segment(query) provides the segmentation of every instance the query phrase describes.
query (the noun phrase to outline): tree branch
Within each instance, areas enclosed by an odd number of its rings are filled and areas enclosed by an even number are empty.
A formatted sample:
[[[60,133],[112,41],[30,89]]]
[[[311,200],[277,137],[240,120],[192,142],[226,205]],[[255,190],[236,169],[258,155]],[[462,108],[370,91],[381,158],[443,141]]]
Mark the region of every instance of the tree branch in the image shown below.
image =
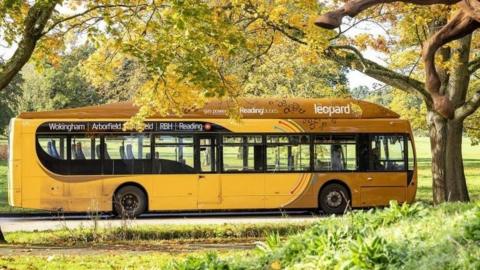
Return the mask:
[[[331,46],[323,53],[328,57],[332,59],[341,65],[354,69],[382,82],[406,92],[421,96],[427,104],[432,104],[432,96],[426,91],[424,83],[384,67],[370,60],[364,58],[360,51],[353,46],[345,45],[339,45],[337,46]]]
[[[453,119],[463,120],[467,117],[475,112],[480,106],[480,90],[479,90],[466,102],[460,107],[455,110],[455,118]]]
[[[474,59],[468,63],[468,70],[470,74],[472,74],[478,70],[479,68],[480,70],[480,57],[479,57],[475,59]]]
[[[17,48],[12,56],[4,65],[0,65],[0,90],[6,89],[5,88],[26,63],[30,58],[36,46],[38,40],[42,37],[42,33],[47,23],[50,18],[55,7],[59,0],[53,1],[36,1],[34,5],[29,10],[24,22],[24,30]]]
[[[102,5],[94,6],[88,9],[83,12],[67,17],[60,19],[56,21],[51,25],[43,32],[42,31],[42,36],[46,34],[62,23],[86,15],[91,12],[99,9],[116,8],[120,7],[121,8],[145,7],[148,4],[138,5],[133,5],[118,4],[114,5]]]

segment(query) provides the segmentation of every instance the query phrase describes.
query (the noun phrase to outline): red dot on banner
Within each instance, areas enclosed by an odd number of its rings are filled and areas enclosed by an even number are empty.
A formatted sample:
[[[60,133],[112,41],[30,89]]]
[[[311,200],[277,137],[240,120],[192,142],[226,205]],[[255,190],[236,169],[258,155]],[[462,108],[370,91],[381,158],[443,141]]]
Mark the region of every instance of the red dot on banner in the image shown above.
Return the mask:
[[[204,126],[205,130],[207,130],[207,131],[211,129],[212,127],[210,123],[206,123]]]

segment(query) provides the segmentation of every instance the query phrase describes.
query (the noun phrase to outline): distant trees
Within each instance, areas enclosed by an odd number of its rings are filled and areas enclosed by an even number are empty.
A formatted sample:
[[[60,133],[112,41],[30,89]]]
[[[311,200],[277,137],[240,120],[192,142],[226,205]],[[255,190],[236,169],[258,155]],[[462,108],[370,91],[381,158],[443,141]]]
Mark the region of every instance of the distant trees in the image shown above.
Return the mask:
[[[29,64],[22,70],[23,82],[21,86],[22,90],[22,94],[18,104],[18,111],[24,111],[52,110],[70,107],[76,107],[103,103],[105,100],[85,78],[82,74],[80,68],[81,62],[87,58],[94,49],[87,46],[83,46],[61,56],[58,63],[54,65],[46,61],[41,62],[36,65]]]
[[[21,86],[23,82],[22,74],[16,74],[12,80],[6,87],[5,91],[0,91],[0,135],[6,133],[6,128],[9,122],[10,118],[14,116],[18,109],[18,103],[22,94],[22,90]]]
[[[243,95],[262,97],[267,96],[292,97],[318,98],[327,97],[349,97],[350,95],[346,75],[346,71],[338,67],[335,63],[326,61],[319,63],[309,64],[297,50],[293,41],[285,41],[283,44],[273,46],[270,50],[269,56],[259,59],[258,64],[248,75],[243,88]]]

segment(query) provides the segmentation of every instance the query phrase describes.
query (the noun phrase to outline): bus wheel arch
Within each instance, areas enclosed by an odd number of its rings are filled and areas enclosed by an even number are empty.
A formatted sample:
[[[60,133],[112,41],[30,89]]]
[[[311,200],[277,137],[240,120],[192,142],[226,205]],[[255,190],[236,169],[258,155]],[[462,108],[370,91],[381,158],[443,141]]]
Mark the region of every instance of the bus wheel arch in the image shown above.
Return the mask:
[[[112,195],[112,212],[117,216],[130,218],[135,217],[149,210],[149,197],[148,193],[144,187],[140,184],[136,182],[130,181],[120,184],[114,191]],[[139,203],[141,207],[137,210],[131,211],[122,211],[123,208],[121,203],[117,202],[122,199],[118,198],[118,197],[128,192],[127,196],[132,195],[137,204]]]
[[[342,214],[351,207],[351,200],[352,196],[351,191],[347,184],[341,180],[336,179],[332,179],[323,184],[319,190],[317,197],[318,209],[326,214]]]

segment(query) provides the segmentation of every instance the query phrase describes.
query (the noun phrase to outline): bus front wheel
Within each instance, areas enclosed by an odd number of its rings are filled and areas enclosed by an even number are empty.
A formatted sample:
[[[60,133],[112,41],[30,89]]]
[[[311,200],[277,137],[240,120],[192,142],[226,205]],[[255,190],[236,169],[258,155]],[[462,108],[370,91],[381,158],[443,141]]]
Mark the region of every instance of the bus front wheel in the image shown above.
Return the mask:
[[[347,209],[350,203],[350,197],[348,191],[345,186],[337,183],[331,183],[321,189],[319,196],[319,206],[320,210],[327,214],[343,214]]]
[[[134,186],[124,186],[119,189],[115,194],[113,204],[115,213],[120,217],[124,217],[129,218],[137,217],[141,214],[146,211],[147,201],[145,193],[138,187]]]

